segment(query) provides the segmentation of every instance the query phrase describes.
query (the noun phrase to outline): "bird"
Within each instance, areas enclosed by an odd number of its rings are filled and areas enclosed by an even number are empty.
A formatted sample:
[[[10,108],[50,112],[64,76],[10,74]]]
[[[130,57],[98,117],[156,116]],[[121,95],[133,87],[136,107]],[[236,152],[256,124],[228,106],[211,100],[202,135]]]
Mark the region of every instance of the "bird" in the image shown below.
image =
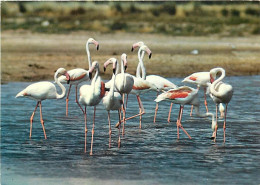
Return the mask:
[[[81,68],[77,68],[75,69],[69,70],[68,73],[69,74],[71,78],[69,82],[70,85],[68,91],[66,99],[66,116],[68,116],[68,105],[70,90],[73,84],[74,86],[75,84],[76,96],[75,102],[79,105],[78,101],[77,90],[78,84],[84,81],[88,81],[91,80],[91,73],[88,73],[90,72],[86,70]],[[95,45],[97,50],[99,49],[99,44],[95,39],[91,38],[90,37],[86,43],[86,50],[88,57],[89,69],[90,69],[92,65],[91,61],[91,57],[89,49],[89,45],[92,44],[94,44]],[[61,83],[67,83],[67,79],[62,76],[59,79],[60,82],[61,80]]]
[[[220,103],[219,106],[220,118],[224,118],[224,115],[225,109],[222,103]]]
[[[173,83],[165,78],[162,77],[158,75],[150,75],[146,76],[146,72],[145,68],[142,68],[142,76],[141,74],[140,67],[141,69],[141,64],[139,63],[137,68],[139,68],[140,69],[136,71],[136,75],[137,77],[141,77],[146,80],[152,83],[156,86],[158,90],[157,91],[157,97],[159,94],[159,92],[166,91],[168,90],[177,88],[179,86],[177,86]],[[134,49],[143,45],[145,45],[144,42],[140,41],[138,42],[133,44],[132,47],[131,51],[134,51]],[[156,121],[156,117],[158,109],[158,103],[156,103],[154,118],[154,124]],[[143,60],[144,54],[144,52],[143,51],[141,57]],[[169,123],[169,118],[168,121]]]
[[[205,114],[201,114],[199,111],[199,107],[198,90],[187,86],[182,86],[175,89],[172,89],[159,95],[155,100],[157,102],[164,101],[164,100],[172,102],[176,104],[180,104],[180,106],[179,115],[176,123],[177,127],[177,137],[179,140],[179,128],[181,128],[187,136],[191,139],[191,137],[188,133],[183,127],[181,123],[182,116],[184,105],[188,104],[193,105],[195,106],[196,114],[196,115],[200,117],[204,117],[211,116],[212,118],[212,128],[215,128],[216,122],[213,113],[208,112]]]
[[[206,96],[207,90],[208,85],[206,84],[210,82],[210,76],[209,72],[197,72],[195,73],[194,73],[183,79],[185,80],[181,81],[184,83],[189,83],[197,85],[197,89],[200,89],[201,85],[204,89],[204,102],[206,109],[206,110],[208,113],[207,98]],[[192,116],[193,105],[191,108],[190,116]]]
[[[222,82],[222,81],[225,76],[225,70],[222,68],[218,67],[210,70],[210,83],[208,83],[210,90],[210,95],[216,105],[216,121],[217,123],[218,105],[221,103],[225,104],[225,111],[223,129],[223,133],[224,131],[223,137],[224,139],[223,140],[225,144],[225,137],[226,123],[227,107],[233,95],[233,87],[229,84]],[[212,139],[214,139],[214,143],[216,140],[218,125],[216,124],[215,130],[212,135]],[[221,76],[220,77],[216,79],[216,77],[219,72],[221,73]]]
[[[143,106],[142,102],[140,98],[140,95],[148,92],[152,90],[157,90],[156,86],[152,83],[148,82],[148,81],[143,79],[139,77],[136,77],[132,75],[132,76],[134,80],[134,84],[130,93],[136,95],[138,101],[139,107],[139,114],[126,118],[125,121],[131,119],[135,117],[140,116],[140,119],[139,128],[141,128],[142,115],[145,114],[145,110]],[[141,68],[143,69],[144,67],[143,62],[141,58],[141,54],[143,50],[144,51],[148,54],[149,58],[151,58],[152,53],[150,49],[145,45],[144,45],[140,47],[138,53],[139,63],[141,63]],[[117,128],[119,123],[117,123],[116,126]],[[137,69],[138,71],[138,68]]]
[[[125,73],[125,71],[127,67],[127,56],[124,52],[121,56],[121,73],[118,74],[119,64],[120,63],[116,62],[116,69],[113,70],[116,70],[115,75],[116,73],[115,84],[115,88],[114,90],[119,93],[123,98],[122,111],[123,109],[123,128],[122,135],[124,135],[125,129],[125,124],[126,110],[126,106],[128,98],[128,96],[132,89],[134,84],[134,80],[133,76],[127,73]],[[112,84],[113,80],[111,80],[105,84],[106,86],[106,88],[110,88]],[[118,61],[114,58],[110,58],[109,60],[114,61]],[[125,102],[124,100],[125,94],[127,95],[126,100]],[[104,66],[104,70],[105,70],[107,66],[105,64]],[[108,62],[107,65],[109,64]]]
[[[94,106],[94,111],[93,122],[92,133],[91,146],[90,155],[94,155],[93,154],[92,150],[93,146],[94,128],[95,124],[95,117],[96,107],[100,102],[104,96],[105,94],[105,85],[100,76],[99,75],[100,71],[99,68],[99,64],[96,60],[92,63],[92,67],[88,71],[92,73],[95,69],[96,72],[94,77],[91,82],[91,85],[82,85],[80,88],[80,92],[79,103],[85,106],[85,107],[84,111],[83,109],[79,104],[79,106],[82,111],[84,115],[85,123],[85,152],[86,154],[87,135],[87,123],[86,106]]]
[[[123,103],[121,94],[119,92],[115,92],[115,82],[117,77],[118,79],[118,75],[115,75],[115,71],[117,67],[117,61],[115,58],[111,58],[105,62],[104,65],[104,72],[105,70],[109,64],[113,64],[113,73],[111,81],[112,83],[109,92],[104,96],[103,100],[103,104],[108,113],[109,131],[109,149],[111,146],[111,135],[112,131],[111,130],[110,111],[113,110],[118,110],[119,122],[121,122],[121,107]],[[120,138],[120,125],[119,127],[118,146],[119,149],[121,141]]]
[[[66,89],[60,82],[57,77],[60,73],[60,75],[65,75],[66,80],[69,82],[70,77],[66,70],[64,68],[60,68],[55,72],[54,77],[54,79],[57,84],[61,88],[62,92],[61,94],[58,94],[55,86],[52,82],[45,81],[34,83],[28,86],[23,90],[16,95],[16,98],[21,97],[26,97],[34,100],[37,101],[36,107],[35,108],[31,116],[30,121],[30,133],[29,138],[31,138],[32,134],[32,127],[34,115],[39,105],[40,109],[40,117],[43,130],[45,139],[47,139],[46,133],[45,131],[44,122],[42,114],[42,101],[46,99],[60,99],[64,98],[66,93]]]

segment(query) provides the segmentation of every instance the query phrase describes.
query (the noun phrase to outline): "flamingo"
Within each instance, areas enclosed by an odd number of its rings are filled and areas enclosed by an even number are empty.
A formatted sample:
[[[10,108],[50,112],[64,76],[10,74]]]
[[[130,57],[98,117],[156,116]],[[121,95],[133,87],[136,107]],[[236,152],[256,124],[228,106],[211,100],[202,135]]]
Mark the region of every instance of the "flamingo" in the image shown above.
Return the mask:
[[[87,135],[87,123],[86,106],[94,106],[93,124],[92,131],[91,148],[90,155],[92,155],[93,140],[94,132],[95,119],[96,105],[98,105],[105,94],[105,85],[100,76],[99,75],[99,63],[96,61],[94,61],[91,68],[90,68],[89,72],[92,72],[95,68],[96,72],[96,73],[91,83],[91,85],[84,85],[80,87],[80,92],[79,103],[84,105],[85,107],[84,111],[83,109],[79,104],[79,106],[82,111],[84,115],[85,123],[85,152],[86,154]]]
[[[44,121],[42,115],[42,104],[41,102],[46,99],[61,99],[65,97],[66,91],[65,87],[61,84],[57,77],[60,73],[60,75],[65,75],[68,82],[69,82],[70,77],[69,75],[64,68],[59,68],[56,72],[54,76],[55,81],[61,89],[63,93],[59,94],[58,94],[55,86],[53,83],[45,81],[34,83],[30,85],[16,95],[16,98],[21,97],[26,97],[37,101],[36,107],[35,108],[30,119],[30,133],[29,138],[31,138],[32,132],[32,127],[34,115],[39,105],[40,109],[40,117],[43,130],[45,139],[47,139],[47,138],[44,125]]]
[[[165,78],[162,77],[158,75],[150,75],[146,76],[146,72],[145,68],[142,68],[141,63],[139,63],[137,68],[139,68],[139,70],[137,70],[136,75],[137,77],[141,77],[140,70],[141,67],[142,69],[142,78],[152,83],[156,86],[158,90],[157,91],[157,97],[159,94],[159,92],[168,91],[166,90],[175,89],[178,87],[176,85]],[[132,50],[130,51],[134,51],[134,49],[143,45],[144,45],[144,42],[140,41],[136,43],[135,42],[132,46]],[[154,118],[154,123],[156,122],[156,118],[158,109],[158,103],[156,103]],[[141,58],[145,57],[144,56],[144,52],[142,52],[142,54]],[[169,122],[170,122],[169,118],[168,121]],[[171,106],[172,108],[172,105]]]
[[[109,92],[104,96],[103,100],[103,104],[105,107],[108,113],[109,131],[109,149],[111,146],[111,133],[112,133],[111,129],[110,114],[110,110],[118,110],[119,119],[119,123],[121,123],[121,107],[123,103],[121,95],[119,92],[114,92],[115,90],[115,82],[117,77],[118,79],[118,75],[115,75],[115,70],[117,66],[117,61],[115,58],[111,58],[104,63],[104,71],[108,65],[112,63],[113,65],[113,74],[111,82],[112,82]],[[120,127],[119,127],[118,146],[119,148],[121,143],[120,138]]]
[[[216,105],[216,121],[217,123],[218,104],[223,103],[225,104],[225,111],[223,128],[224,136],[224,142],[225,144],[225,139],[226,121],[227,107],[232,97],[233,93],[233,89],[231,85],[226,83],[224,83],[221,81],[225,76],[225,70],[222,68],[214,68],[210,70],[210,82],[213,84],[209,85],[210,87],[210,95]],[[217,131],[218,126],[216,123],[215,130],[212,135],[212,139],[214,139],[214,143],[216,141]],[[217,73],[221,72],[221,76],[217,79],[216,78]]]
[[[141,128],[142,115],[145,114],[145,110],[143,106],[142,102],[140,98],[140,95],[148,92],[152,90],[157,90],[156,86],[154,84],[147,81],[139,77],[132,76],[134,80],[134,84],[130,93],[136,95],[139,106],[139,114],[126,118],[125,121],[136,117],[140,115],[140,119],[139,128]],[[139,48],[138,54],[139,64],[140,62],[143,69],[144,67],[143,62],[141,56],[142,51],[146,51],[150,59],[152,54],[152,53],[150,49],[145,45],[144,45]],[[119,121],[116,125],[117,128],[119,124]],[[137,70],[140,70],[138,67]]]
[[[182,82],[188,82],[186,83],[196,84],[197,86],[198,91],[202,85],[203,89],[204,87],[204,102],[206,109],[207,113],[208,111],[207,100],[206,95],[207,91],[207,87],[208,85],[206,84],[210,82],[210,77],[209,72],[197,72],[195,73],[194,73],[185,78]],[[191,108],[190,116],[192,116],[193,105]]]
[[[91,73],[88,73],[90,72],[86,70],[81,68],[77,68],[75,69],[69,70],[68,73],[70,76],[71,77],[69,83],[70,84],[66,99],[66,116],[68,116],[68,105],[70,90],[72,85],[75,85],[76,95],[75,103],[76,102],[80,107],[77,97],[77,88],[78,84],[84,81],[92,80],[91,79]],[[90,69],[92,65],[91,64],[91,58],[89,48],[90,43],[95,45],[97,50],[99,49],[99,43],[95,40],[93,38],[89,38],[86,44],[86,51],[88,56],[89,68]],[[61,83],[67,83],[67,81],[65,77],[61,76],[59,79],[60,82],[61,80]]]
[[[129,93],[130,93],[132,89],[134,84],[134,80],[133,76],[127,73],[125,73],[125,71],[127,67],[127,56],[124,52],[121,56],[121,73],[118,74],[119,64],[120,63],[116,62],[117,63],[116,70],[115,75],[116,73],[115,84],[115,88],[114,90],[120,93],[120,94],[123,98],[122,111],[123,109],[123,128],[122,135],[124,135],[125,128],[125,124],[126,106],[127,102]],[[106,88],[110,88],[112,84],[113,80],[111,80],[105,84],[106,86]],[[125,100],[124,102],[124,95],[127,94],[126,102]],[[114,58],[110,58],[110,60],[115,61],[117,60]],[[104,71],[106,68],[106,66],[104,66]],[[107,65],[109,64],[108,62]],[[126,103],[124,103],[125,101]]]
[[[186,86],[182,86],[175,89],[173,89],[163,93],[158,96],[155,100],[157,102],[163,101],[165,100],[170,101],[176,104],[180,104],[180,106],[179,115],[176,123],[177,127],[177,137],[179,140],[179,128],[181,128],[187,136],[191,139],[191,137],[188,133],[183,127],[181,123],[182,116],[184,105],[189,104],[193,105],[195,106],[196,114],[200,117],[212,116],[212,129],[215,128],[216,122],[213,114],[209,112],[205,114],[200,114],[199,109],[198,89],[194,89],[190,87]]]

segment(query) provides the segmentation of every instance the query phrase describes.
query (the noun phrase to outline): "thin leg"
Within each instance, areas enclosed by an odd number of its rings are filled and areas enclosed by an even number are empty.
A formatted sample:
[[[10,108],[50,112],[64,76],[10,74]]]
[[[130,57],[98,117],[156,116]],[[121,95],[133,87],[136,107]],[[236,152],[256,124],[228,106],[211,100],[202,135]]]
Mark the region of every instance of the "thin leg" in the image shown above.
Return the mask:
[[[179,122],[179,126],[189,138],[190,140],[191,138],[191,137],[188,133],[183,127],[181,124],[181,122],[183,111],[184,106],[181,106],[180,115]]]
[[[156,122],[156,118],[158,109],[158,103],[156,103],[155,111],[154,118],[154,124]],[[157,98],[159,94],[159,93],[158,91],[157,94]]]
[[[94,132],[95,118],[96,106],[94,106],[94,110],[93,121],[92,134],[91,144],[91,148],[90,155],[93,155],[92,149],[93,147],[93,140]]]
[[[137,96],[138,101],[140,106],[140,121],[139,128],[141,129],[142,115],[145,113],[142,102],[140,98],[140,96]]]
[[[119,149],[121,145],[120,132],[121,118],[121,110],[118,110],[119,118],[119,124],[118,131],[119,129],[118,138],[118,147]]]
[[[226,126],[226,122],[227,108],[228,104],[226,104],[225,113],[225,115],[223,127],[223,138],[224,136],[223,140],[224,138],[224,144],[225,142],[225,134]]]
[[[66,100],[66,116],[68,116],[68,106],[69,98],[70,90],[72,85],[70,84],[67,95]]]
[[[190,117],[191,116],[192,118],[193,106],[194,105],[191,105]]]
[[[29,138],[31,138],[32,133],[32,129],[33,119],[39,103],[39,101],[38,101],[36,106],[34,110],[30,119],[30,133]]]
[[[125,105],[125,108],[127,108],[128,96],[130,94],[127,94]]]
[[[122,137],[124,135],[125,131],[125,124],[126,114],[126,110],[124,102],[125,103],[124,99],[125,95],[125,94],[122,95],[123,101],[122,105],[123,117],[123,124]]]
[[[216,142],[217,133],[218,125],[218,121],[217,123],[218,119],[218,104],[216,104],[216,124],[215,129],[213,133],[211,138],[215,141],[213,142]]]
[[[180,108],[179,113],[176,124],[177,126],[177,139],[179,139],[179,123],[181,110],[181,105]]]
[[[108,116],[109,130],[109,148],[111,148],[111,132],[112,134],[111,128],[110,115],[110,111],[108,111]]]
[[[41,122],[44,134],[45,139],[47,139],[47,138],[44,125],[44,121],[42,115],[42,108],[41,101],[39,102],[40,106],[40,114]]]
[[[85,124],[85,148],[84,152],[86,153],[87,147],[87,131],[88,133],[87,124],[87,118],[86,109],[86,105],[85,108],[84,116]]]
[[[208,112],[207,100],[206,93],[206,87],[204,87],[204,103],[206,108],[207,114]]]
[[[173,104],[174,103],[171,103],[168,115],[168,123],[170,123],[171,112]]]

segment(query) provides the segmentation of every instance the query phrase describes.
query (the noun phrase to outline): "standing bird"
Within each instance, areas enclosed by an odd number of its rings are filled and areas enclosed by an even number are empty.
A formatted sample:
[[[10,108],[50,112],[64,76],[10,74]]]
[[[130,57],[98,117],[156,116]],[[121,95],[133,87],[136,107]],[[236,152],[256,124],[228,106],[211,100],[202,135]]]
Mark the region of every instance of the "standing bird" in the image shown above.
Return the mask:
[[[77,97],[77,88],[78,84],[84,81],[92,80],[91,79],[91,73],[88,73],[90,72],[86,70],[81,68],[77,68],[75,69],[69,70],[68,73],[70,75],[70,79],[69,84],[70,84],[66,99],[66,116],[68,116],[68,105],[70,90],[72,85],[75,85],[76,95],[76,97],[75,102],[79,105]],[[86,44],[86,51],[88,56],[89,68],[90,69],[92,65],[91,60],[90,52],[89,50],[89,46],[90,44],[94,44],[95,45],[97,50],[99,49],[99,43],[95,40],[93,38],[89,38]],[[62,75],[59,79],[60,82],[61,80],[61,83],[67,83],[67,80]]]
[[[142,115],[145,114],[145,110],[143,106],[142,102],[140,98],[140,95],[148,92],[152,90],[157,90],[156,86],[152,83],[151,83],[146,80],[142,79],[143,78],[133,76],[134,80],[134,84],[130,93],[133,94],[135,94],[137,98],[139,106],[139,114],[137,114],[133,116],[127,118],[124,120],[128,120],[138,116],[140,116],[140,121],[139,128],[141,128]],[[142,70],[144,67],[143,62],[141,58],[141,52],[144,51],[148,53],[149,58],[151,58],[152,53],[149,48],[145,45],[144,45],[140,47],[138,53],[139,63],[141,63]],[[136,69],[139,70],[139,68]],[[118,126],[118,125],[119,124],[115,125]]]
[[[140,77],[148,81],[149,82],[154,84],[157,88],[157,97],[159,94],[159,92],[167,91],[168,90],[177,88],[177,86],[176,85],[165,78],[162,77],[158,75],[150,75],[146,76],[146,72],[145,68],[141,66],[141,63],[139,63],[137,68],[140,70],[137,70],[136,75],[138,77]],[[130,51],[134,51],[135,48],[139,47],[144,45],[145,44],[141,41],[132,45],[132,50]],[[158,103],[156,103],[154,118],[154,124],[156,121],[156,117],[158,109]],[[144,52],[143,51],[141,57],[143,60],[144,54]],[[142,68],[142,76],[141,73],[140,68],[141,70]],[[168,121],[169,123],[169,118]]]
[[[123,98],[122,111],[123,109],[123,129],[122,133],[124,136],[125,127],[126,107],[128,96],[132,89],[134,84],[134,80],[133,76],[127,73],[125,73],[125,71],[127,67],[127,56],[124,52],[121,56],[121,73],[118,74],[119,68],[119,64],[117,61],[116,71],[115,85],[114,90],[120,93]],[[113,84],[113,80],[111,80],[105,84],[106,86],[106,88],[111,88],[112,82]],[[126,101],[124,101],[125,94],[127,94],[127,96]],[[111,59],[109,60],[116,61],[116,59],[114,58],[109,58]],[[107,66],[104,66],[104,68],[105,70]],[[107,65],[109,64],[108,62]]]
[[[84,105],[85,106],[85,110],[84,111],[80,105],[79,106],[80,108],[84,114],[85,122],[85,152],[86,154],[87,135],[87,123],[86,106],[94,106],[93,124],[92,133],[91,148],[90,155],[92,155],[93,139],[94,133],[95,117],[96,107],[104,96],[105,94],[105,85],[100,76],[99,75],[99,63],[96,61],[94,61],[92,66],[89,71],[90,72],[92,72],[95,68],[96,72],[96,73],[93,79],[92,80],[91,85],[84,85],[80,87],[80,92],[79,103]]]
[[[224,136],[224,141],[225,143],[225,138],[226,122],[227,106],[231,99],[233,94],[233,90],[232,86],[226,83],[224,83],[221,81],[225,76],[225,70],[222,68],[214,68],[210,70],[210,82],[212,83],[210,86],[210,95],[215,103],[216,105],[216,123],[217,121],[218,106],[220,103],[224,103],[226,105],[225,108],[225,112],[223,128]],[[216,141],[217,131],[218,125],[216,124],[215,130],[212,135],[212,139],[214,139],[214,143]],[[221,76],[217,79],[216,78],[217,73],[221,72]]]
[[[117,67],[117,61],[115,58],[111,58],[104,63],[104,72],[105,70],[109,64],[113,64],[113,73],[111,81],[112,83],[109,92],[104,96],[103,100],[103,104],[108,112],[109,131],[109,149],[111,146],[111,129],[110,114],[110,110],[116,110],[118,111],[119,119],[119,123],[121,123],[121,107],[123,102],[122,99],[121,95],[119,92],[115,92],[115,82],[117,77],[118,79],[118,75],[115,75],[115,71]],[[121,141],[120,138],[120,125],[119,127],[118,146],[119,148],[120,146]]]
[[[197,89],[199,90],[201,86],[204,88],[204,102],[206,109],[207,113],[208,111],[207,100],[206,96],[207,90],[207,83],[211,82],[210,81],[210,77],[209,72],[198,72],[194,73],[185,78],[182,82],[185,82],[197,85]],[[192,116],[193,105],[191,108],[190,116]]]
[[[155,100],[157,102],[159,102],[165,100],[170,101],[176,104],[180,104],[180,106],[179,115],[176,123],[177,125],[177,137],[179,140],[179,128],[181,128],[187,136],[191,139],[191,137],[183,127],[181,123],[182,116],[184,105],[188,104],[193,105],[195,106],[196,114],[200,117],[212,116],[212,128],[214,128],[216,124],[215,117],[214,119],[214,114],[211,113],[201,114],[200,115],[199,108],[198,89],[194,89],[190,87],[186,86],[182,86],[176,89],[170,90],[159,95]]]
[[[53,83],[45,81],[41,82],[34,83],[30,85],[16,95],[16,99],[18,97],[24,96],[37,101],[37,103],[35,108],[30,119],[30,133],[29,137],[31,138],[32,132],[32,127],[34,115],[37,109],[38,105],[40,106],[40,117],[43,130],[45,139],[47,139],[47,138],[44,125],[44,121],[42,115],[42,106],[41,101],[42,101],[46,99],[61,99],[65,97],[66,91],[65,87],[61,84],[57,77],[59,75],[57,74],[64,75],[68,82],[69,82],[70,77],[69,75],[64,68],[59,68],[56,72],[54,76],[55,81],[61,89],[63,93],[59,94],[58,94],[55,86]]]

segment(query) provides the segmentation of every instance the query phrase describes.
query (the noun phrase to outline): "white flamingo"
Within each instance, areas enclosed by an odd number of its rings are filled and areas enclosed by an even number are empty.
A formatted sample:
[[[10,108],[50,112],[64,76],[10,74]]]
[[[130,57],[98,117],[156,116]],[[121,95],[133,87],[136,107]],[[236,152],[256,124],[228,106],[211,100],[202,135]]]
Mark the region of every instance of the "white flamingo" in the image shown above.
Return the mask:
[[[188,104],[196,106],[195,107],[196,115],[200,117],[212,116],[212,129],[214,129],[216,125],[216,120],[215,122],[214,114],[207,112],[209,113],[204,114],[200,114],[199,109],[198,89],[194,89],[190,87],[186,86],[185,86],[178,87],[180,88],[170,90],[159,95],[155,100],[157,102],[164,101],[164,100],[172,102],[176,104],[180,104],[180,106],[179,115],[176,123],[177,125],[177,137],[179,140],[179,129],[180,127],[191,140],[191,137],[183,127],[181,123],[182,116],[184,105]]]
[[[103,104],[105,107],[108,113],[109,131],[109,149],[111,146],[111,135],[112,131],[111,130],[110,111],[112,110],[116,110],[118,111],[119,119],[119,123],[121,123],[121,107],[123,102],[122,99],[121,95],[119,92],[115,92],[115,82],[117,77],[118,79],[118,75],[115,75],[115,71],[117,67],[117,61],[115,58],[111,58],[105,62],[104,65],[104,70],[106,69],[109,64],[113,64],[113,73],[111,81],[112,83],[109,92],[104,96],[103,100]],[[118,146],[119,148],[120,146],[121,141],[120,138],[120,125],[119,127]]]
[[[226,106],[225,107],[225,112],[223,128],[224,136],[224,141],[225,143],[225,138],[226,122],[227,106],[231,99],[233,94],[233,90],[232,86],[226,83],[224,83],[221,81],[225,76],[225,70],[222,68],[215,68],[210,70],[210,80],[212,84],[210,86],[210,94],[212,98],[216,105],[216,122],[217,122],[218,105],[223,102]],[[216,123],[215,129],[215,130],[212,135],[212,140],[213,138],[215,142],[216,141],[217,131],[218,126]],[[217,73],[221,72],[221,76],[217,79],[216,78]]]
[[[85,110],[84,111],[80,105],[79,105],[81,109],[84,114],[85,122],[85,152],[86,154],[87,130],[87,123],[86,106],[94,106],[94,110],[93,123],[92,131],[91,148],[90,155],[92,155],[93,139],[94,133],[95,117],[96,107],[104,96],[105,94],[105,85],[100,76],[99,75],[99,63],[96,61],[94,61],[91,68],[90,68],[89,72],[92,72],[95,68],[96,72],[96,73],[93,79],[92,80],[91,85],[84,85],[80,87],[80,92],[79,103],[84,105],[85,106]]]
[[[150,75],[146,76],[146,72],[145,68],[141,66],[141,63],[139,63],[137,68],[140,70],[138,70],[136,71],[136,75],[137,77],[141,77],[146,80],[152,83],[156,86],[158,90],[157,91],[157,97],[159,94],[159,92],[167,91],[168,90],[177,88],[177,86],[176,85],[165,78],[162,77],[158,75]],[[136,48],[141,46],[144,45],[144,42],[140,41],[132,45],[132,51]],[[158,108],[158,103],[156,103],[156,105],[154,117],[154,124],[156,121],[156,117],[159,106]],[[143,51],[141,57],[143,60],[144,54],[144,52]],[[141,73],[140,68],[141,70],[142,68],[142,75],[141,75],[140,71]],[[168,122],[170,122],[169,117],[168,118]],[[172,108],[172,105],[171,106]]]
[[[66,116],[68,116],[68,105],[70,90],[72,85],[75,85],[76,95],[76,97],[75,102],[79,105],[77,97],[77,88],[78,84],[84,81],[87,81],[91,79],[91,73],[88,73],[90,72],[86,70],[81,68],[78,68],[70,70],[69,69],[68,74],[69,74],[71,79],[70,78],[69,84],[70,84],[66,99]],[[90,69],[92,65],[90,52],[89,50],[89,46],[90,44],[94,44],[95,45],[97,50],[99,49],[99,43],[95,40],[93,38],[89,38],[86,44],[86,50],[88,58],[89,68]],[[60,82],[61,80],[61,83],[67,83],[67,80],[62,75],[59,79]]]
[[[127,67],[127,56],[124,52],[121,56],[121,73],[118,74],[119,68],[119,63],[117,62],[116,72],[115,85],[115,91],[119,92],[123,98],[123,120],[123,130],[122,134],[124,135],[124,130],[125,130],[124,126],[125,126],[126,107],[129,93],[130,93],[132,89],[134,84],[134,80],[133,76],[127,73],[125,73],[125,71]],[[112,83],[111,84],[112,80],[111,80],[105,84],[106,86],[106,88],[110,88]],[[124,101],[124,97],[126,93],[126,96],[127,94],[126,101]],[[116,60],[115,58],[111,58],[111,60]],[[106,67],[107,66],[104,66],[104,70]]]
[[[65,97],[66,91],[65,87],[61,84],[57,77],[60,73],[60,75],[64,75],[68,82],[69,80],[69,75],[64,68],[59,68],[56,72],[54,76],[54,80],[58,85],[61,88],[62,92],[61,94],[58,94],[55,86],[52,82],[45,81],[34,83],[30,85],[16,95],[16,99],[18,97],[26,97],[37,101],[36,107],[35,108],[30,119],[30,133],[29,137],[31,138],[32,132],[32,127],[34,115],[37,109],[38,105],[40,106],[40,117],[43,130],[45,139],[47,139],[47,138],[44,125],[44,121],[42,115],[42,106],[41,101],[45,100],[46,99],[61,99]]]

